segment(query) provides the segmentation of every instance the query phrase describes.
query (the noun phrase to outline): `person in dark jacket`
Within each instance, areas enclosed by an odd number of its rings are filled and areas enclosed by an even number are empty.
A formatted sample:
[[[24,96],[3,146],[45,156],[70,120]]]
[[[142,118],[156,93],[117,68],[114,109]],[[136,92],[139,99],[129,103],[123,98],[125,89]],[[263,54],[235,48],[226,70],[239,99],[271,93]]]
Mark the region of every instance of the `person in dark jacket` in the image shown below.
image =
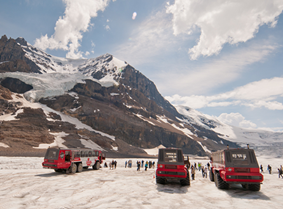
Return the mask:
[[[191,174],[192,180],[195,180],[195,169],[193,165],[191,167]]]

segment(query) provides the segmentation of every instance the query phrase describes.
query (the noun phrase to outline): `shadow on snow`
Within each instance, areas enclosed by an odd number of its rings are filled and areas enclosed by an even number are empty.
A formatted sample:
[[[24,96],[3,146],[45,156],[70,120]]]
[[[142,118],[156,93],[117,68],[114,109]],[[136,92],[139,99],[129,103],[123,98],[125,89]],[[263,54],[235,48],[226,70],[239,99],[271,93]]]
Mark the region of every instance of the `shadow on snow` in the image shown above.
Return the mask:
[[[227,190],[222,190],[227,192],[227,194],[234,198],[249,199],[256,199],[265,200],[269,200],[271,199],[260,191],[252,191],[244,189],[241,185],[237,184],[231,184],[229,189]]]

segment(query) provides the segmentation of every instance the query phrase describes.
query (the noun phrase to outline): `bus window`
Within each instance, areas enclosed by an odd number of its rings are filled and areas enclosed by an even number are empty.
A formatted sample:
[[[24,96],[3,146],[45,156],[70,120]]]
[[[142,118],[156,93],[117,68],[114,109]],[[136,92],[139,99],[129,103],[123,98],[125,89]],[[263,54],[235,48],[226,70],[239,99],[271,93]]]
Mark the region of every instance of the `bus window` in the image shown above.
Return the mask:
[[[70,161],[70,151],[65,151],[65,161],[68,162]]]

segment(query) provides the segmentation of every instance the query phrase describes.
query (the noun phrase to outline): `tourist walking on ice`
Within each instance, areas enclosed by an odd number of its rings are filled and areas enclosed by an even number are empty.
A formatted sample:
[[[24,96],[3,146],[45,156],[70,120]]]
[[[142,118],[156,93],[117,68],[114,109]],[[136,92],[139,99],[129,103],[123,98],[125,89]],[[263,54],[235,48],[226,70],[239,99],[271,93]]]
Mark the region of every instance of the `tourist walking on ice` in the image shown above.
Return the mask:
[[[147,171],[148,165],[148,161],[146,161],[145,166],[145,171]]]
[[[140,168],[141,164],[139,160],[137,163],[137,171],[140,171]]]
[[[283,177],[282,178],[283,173],[283,169],[281,164],[280,168],[278,168],[278,178],[280,178],[280,175],[282,179]]]
[[[272,169],[270,165],[269,164],[267,168],[269,173],[270,175],[271,173]]]
[[[195,169],[193,165],[191,167],[191,175],[193,181],[195,178]]]

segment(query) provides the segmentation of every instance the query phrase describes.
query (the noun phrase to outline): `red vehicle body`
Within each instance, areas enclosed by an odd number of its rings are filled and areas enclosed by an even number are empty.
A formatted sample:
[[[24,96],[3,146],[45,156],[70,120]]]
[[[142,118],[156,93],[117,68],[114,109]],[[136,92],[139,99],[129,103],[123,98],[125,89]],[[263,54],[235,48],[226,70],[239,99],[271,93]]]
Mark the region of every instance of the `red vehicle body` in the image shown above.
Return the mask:
[[[92,165],[93,169],[97,170],[101,167],[100,166],[105,158],[105,155],[99,150],[95,150],[83,148],[68,148],[64,149],[60,148],[48,148],[46,153],[45,156],[44,161],[42,164],[43,168],[46,168],[53,169],[57,172],[61,172],[72,173],[81,172],[85,167],[85,169]]]
[[[260,185],[263,181],[263,176],[260,172],[258,163],[253,149],[229,149],[219,151],[215,152],[211,154],[211,167],[209,175],[210,176],[210,180],[215,182],[216,187],[220,189],[228,189],[230,184],[241,184],[243,188],[248,189],[254,191],[260,191]]]
[[[156,173],[156,183],[165,184],[168,180],[171,181],[178,181],[183,185],[190,185],[190,179],[189,172],[185,164],[183,153],[181,149],[171,148],[167,148],[169,149],[163,148],[165,149],[159,149],[158,161]],[[188,159],[186,162],[189,163]]]

